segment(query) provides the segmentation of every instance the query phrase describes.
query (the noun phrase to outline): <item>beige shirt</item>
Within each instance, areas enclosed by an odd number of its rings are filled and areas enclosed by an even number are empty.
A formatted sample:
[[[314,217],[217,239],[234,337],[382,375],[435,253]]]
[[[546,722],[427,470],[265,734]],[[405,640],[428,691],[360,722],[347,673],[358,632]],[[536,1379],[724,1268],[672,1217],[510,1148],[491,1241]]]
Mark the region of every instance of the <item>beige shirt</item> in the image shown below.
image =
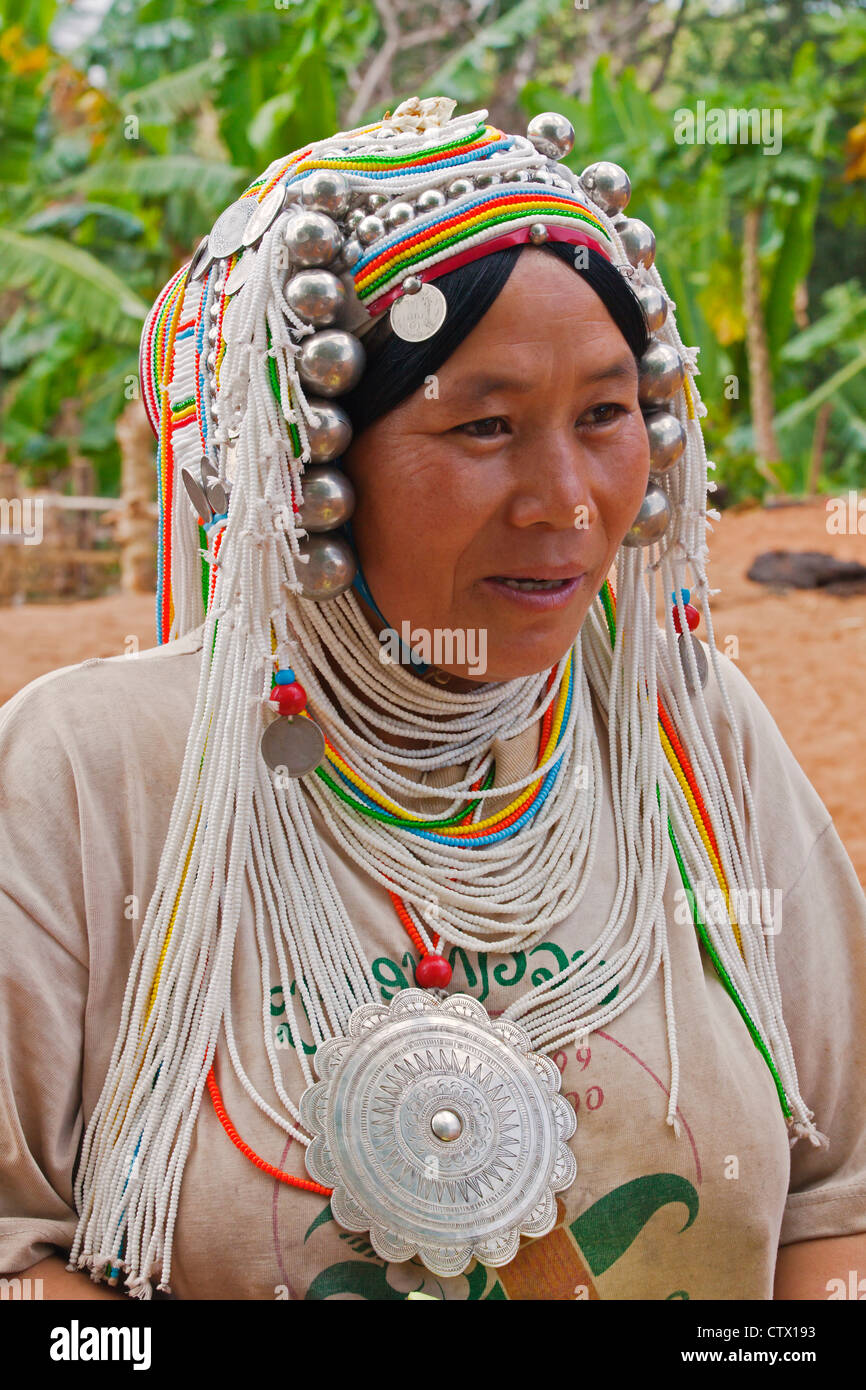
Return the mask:
[[[181,1191],[171,1274],[172,1295],[181,1299],[402,1299],[412,1290],[447,1299],[771,1299],[778,1245],[866,1229],[866,902],[831,820],[758,697],[731,663],[725,662],[730,694],[740,723],[770,890],[780,894],[781,922],[776,951],[784,1008],[803,1094],[830,1149],[790,1141],[772,1077],[682,909],[674,863],[666,892],[681,1070],[678,1138],[665,1122],[670,1072],[660,972],[638,1001],[587,1042],[555,1054],[564,1092],[577,1110],[575,1183],[559,1200],[558,1226],[500,1270],[472,1264],[462,1277],[436,1278],[417,1262],[385,1263],[362,1236],[338,1228],[325,1200],[267,1177],[231,1144],[204,1092]],[[132,954],[156,877],[197,690],[202,635],[200,629],[177,642],[130,657],[90,660],[36,679],[0,710],[0,1112],[0,1273],[17,1272],[72,1241],[77,1224],[71,1188],[79,1145],[107,1071]],[[615,899],[616,865],[608,779],[593,877],[578,910],[529,951],[502,955],[451,950],[454,984],[496,1013],[595,941]],[[412,982],[416,956],[386,893],[337,848],[311,804],[331,871],[367,951],[384,1000]],[[259,1094],[276,1104],[262,1038],[260,965],[249,898],[242,913],[235,955],[231,1010],[241,1059]],[[230,1120],[254,1151],[283,1171],[306,1177],[303,1151],[258,1110],[240,1086],[222,1037],[215,1070]],[[271,958],[271,1015],[284,1085],[296,1100],[304,1088],[295,1046],[285,1022],[284,981]],[[497,786],[523,775],[535,764],[537,729],[497,746]],[[712,678],[707,693],[719,742],[742,808],[730,734]],[[436,785],[455,780],[461,770],[450,768]]]

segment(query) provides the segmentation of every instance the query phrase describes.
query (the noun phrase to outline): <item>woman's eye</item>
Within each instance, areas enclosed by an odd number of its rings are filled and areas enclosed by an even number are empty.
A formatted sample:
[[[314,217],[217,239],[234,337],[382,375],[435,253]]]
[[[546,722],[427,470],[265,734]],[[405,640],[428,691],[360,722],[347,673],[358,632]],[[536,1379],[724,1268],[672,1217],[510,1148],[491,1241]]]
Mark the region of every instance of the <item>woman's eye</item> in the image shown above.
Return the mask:
[[[589,424],[605,424],[615,419],[621,414],[626,413],[624,407],[618,403],[604,403],[590,409],[587,414]]]
[[[485,418],[468,422],[458,427],[462,431],[467,432],[476,437],[494,437],[498,431],[489,427],[505,423],[502,417],[485,417]]]

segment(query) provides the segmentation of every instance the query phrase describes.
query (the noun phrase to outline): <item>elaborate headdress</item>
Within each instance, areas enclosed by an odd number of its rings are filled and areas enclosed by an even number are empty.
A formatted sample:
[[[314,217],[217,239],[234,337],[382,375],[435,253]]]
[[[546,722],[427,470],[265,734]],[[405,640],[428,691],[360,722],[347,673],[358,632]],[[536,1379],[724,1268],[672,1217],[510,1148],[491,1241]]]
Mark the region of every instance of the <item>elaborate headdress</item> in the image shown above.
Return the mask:
[[[662,969],[672,1075],[667,1120],[676,1129],[678,1066],[663,893],[673,853],[684,885],[716,883],[727,910],[703,922],[692,891],[695,926],[772,1074],[794,1135],[822,1142],[800,1094],[775,971],[772,923],[737,923],[733,891],[768,900],[741,744],[735,745],[748,818],[743,824],[703,696],[708,657],[692,634],[686,581],[704,606],[711,669],[734,725],[714,645],[705,570],[707,477],[693,351],[683,346],[655,263],[652,230],[623,213],[631,191],[625,171],[601,161],[577,176],[564,164],[574,132],[555,112],[534,118],[525,138],[488,125],[485,110],[452,119],[452,100],[408,100],[380,122],[325,139],[273,163],[225,212],[158,298],[142,333],[141,375],[148,414],[158,438],[160,517],[158,636],[165,643],[204,623],[201,677],[168,837],[138,943],[109,1072],[86,1134],[74,1191],[81,1216],[70,1260],[99,1278],[125,1271],[130,1292],[149,1298],[154,1271],[168,1288],[178,1186],[226,1009],[244,876],[253,884],[258,927],[295,975],[317,1047],[318,1084],[301,1049],[305,1099],[285,1094],[267,1025],[263,1031],[276,1089],[269,1102],[237,1071],[261,1110],[308,1147],[308,1168],[344,1226],[370,1231],[376,1250],[394,1260],[418,1253],[433,1270],[455,1274],[474,1256],[491,1265],[512,1259],[521,1233],[543,1234],[555,1219],[554,1193],[572,1182],[575,1163],[565,1143],[574,1125],[547,1054],[617,1017]],[[436,278],[500,247],[552,240],[595,249],[629,276],[653,336],[639,368],[653,470],[646,498],[617,558],[616,603],[606,583],[574,643],[552,671],[455,694],[422,683],[400,663],[384,663],[352,587],[373,604],[351,542],[352,490],[337,461],[351,440],[351,421],[335,401],[363,376],[365,331],[386,312],[397,335],[418,341],[437,332],[448,309]],[[419,1173],[381,1193],[373,1131],[357,1150],[343,1144],[367,1085],[373,1035],[377,1060],[433,1037],[444,1059],[467,1033],[537,1118],[518,1134],[519,1187],[494,1167],[495,1218],[459,1223],[444,1200],[425,1202]],[[592,699],[608,719],[619,889],[613,915],[585,956],[523,995],[494,1023],[476,1001],[436,994],[443,944],[498,951],[529,947],[575,909],[596,857],[601,765],[593,734]],[[422,958],[414,988],[384,1006],[359,937],[333,883],[308,811],[313,800],[345,853],[390,894]],[[529,776],[491,792],[493,743],[540,723],[538,763]],[[439,1145],[443,1164],[471,1161],[471,1120],[437,1101],[420,1146]],[[423,815],[432,789],[399,772],[467,764],[446,815]],[[675,596],[663,633],[656,628],[654,585]],[[396,748],[388,733],[426,739],[425,748]],[[486,799],[512,795],[504,811],[485,815]]]

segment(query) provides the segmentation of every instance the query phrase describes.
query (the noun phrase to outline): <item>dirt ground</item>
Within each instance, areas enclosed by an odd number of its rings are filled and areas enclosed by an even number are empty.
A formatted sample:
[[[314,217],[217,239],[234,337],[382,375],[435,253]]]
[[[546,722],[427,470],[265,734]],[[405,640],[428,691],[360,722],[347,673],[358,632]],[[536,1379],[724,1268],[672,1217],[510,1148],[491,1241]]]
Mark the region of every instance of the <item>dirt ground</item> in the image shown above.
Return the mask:
[[[861,724],[866,714],[866,594],[839,597],[816,591],[775,592],[744,577],[755,555],[771,549],[813,550],[866,563],[866,535],[828,535],[823,502],[724,514],[711,539],[711,584],[720,590],[713,607],[717,644],[735,659],[768,706],[793,751],[832,814],[862,882],[866,885],[866,816],[863,811],[866,752]],[[42,673],[89,657],[121,654],[137,642],[140,649],[155,645],[154,597],[115,595],[90,601],[0,608],[0,701]]]

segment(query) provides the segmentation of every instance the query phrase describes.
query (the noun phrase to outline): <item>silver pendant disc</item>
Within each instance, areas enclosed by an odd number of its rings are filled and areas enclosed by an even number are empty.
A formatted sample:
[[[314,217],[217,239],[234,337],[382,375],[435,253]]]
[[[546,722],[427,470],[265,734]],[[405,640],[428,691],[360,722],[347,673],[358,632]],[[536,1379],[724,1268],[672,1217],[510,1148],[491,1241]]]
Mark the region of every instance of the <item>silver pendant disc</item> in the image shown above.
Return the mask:
[[[556,1222],[556,1193],[569,1187],[576,1176],[576,1160],[567,1143],[577,1124],[572,1106],[559,1092],[561,1073],[550,1058],[532,1052],[528,1033],[515,1022],[491,1018],[480,1002],[459,992],[440,1002],[423,989],[402,989],[389,1004],[362,1004],[350,1017],[346,1036],[331,1038],[318,1047],[314,1063],[321,1080],[304,1091],[300,1105],[301,1120],[313,1136],[305,1158],[312,1179],[333,1189],[330,1206],[335,1220],[348,1231],[366,1232],[379,1256],[397,1262],[419,1257],[431,1272],[445,1277],[461,1273],[473,1258],[489,1266],[505,1265],[517,1254],[521,1235],[543,1236]]]
[[[706,685],[708,677],[708,664],[707,657],[701,642],[692,632],[680,634],[677,639],[679,654],[683,670],[686,687],[690,694],[695,694],[699,684],[701,689]],[[697,678],[697,686],[694,679]]]
[[[222,482],[217,478],[209,481],[205,487],[206,494],[215,515],[222,515],[228,512],[228,496]]]
[[[267,765],[274,773],[294,778],[301,777],[310,772],[322,761],[325,749],[324,736],[320,727],[312,718],[301,716],[280,716],[267,726],[261,738],[261,753]]]
[[[193,280],[201,277],[213,258],[209,253],[209,237],[205,236],[200,242],[191,260],[188,271],[188,279]]]
[[[223,259],[235,253],[243,244],[243,233],[257,205],[255,199],[247,197],[236,200],[218,218],[209,235],[209,245],[212,258],[218,260]]]
[[[181,468],[181,476],[186,490],[197,515],[203,522],[208,523],[214,515],[213,509],[203,488],[193,474],[187,468]]]
[[[233,295],[242,288],[250,276],[255,264],[256,254],[254,250],[248,248],[233,268],[226,280],[225,289],[226,294]]]
[[[249,246],[261,237],[268,229],[284,206],[285,198],[285,185],[277,185],[258,204],[243,233],[243,245]]]
[[[442,291],[432,284],[424,284],[416,294],[403,294],[391,304],[390,323],[395,334],[407,341],[416,342],[425,340],[437,332],[444,322],[447,315],[447,302]]]

